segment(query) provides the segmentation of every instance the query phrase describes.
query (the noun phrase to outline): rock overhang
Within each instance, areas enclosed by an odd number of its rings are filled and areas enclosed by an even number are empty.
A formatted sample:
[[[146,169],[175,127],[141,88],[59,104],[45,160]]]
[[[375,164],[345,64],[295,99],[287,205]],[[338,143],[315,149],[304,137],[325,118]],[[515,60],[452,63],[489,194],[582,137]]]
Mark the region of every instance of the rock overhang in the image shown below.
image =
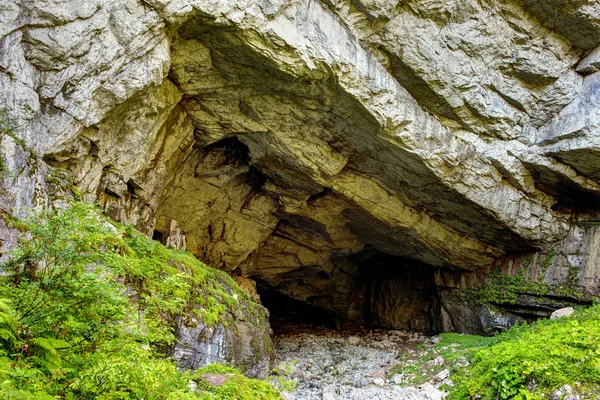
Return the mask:
[[[341,2],[148,1],[143,4],[131,0],[85,8],[46,18],[41,28],[26,16],[2,40],[5,63],[0,74],[5,90],[20,96],[17,102],[3,104],[12,116],[23,121],[22,137],[55,166],[71,169],[87,200],[100,202],[114,217],[151,232],[164,230],[175,219],[186,234],[189,249],[214,266],[263,280],[297,298],[307,299],[327,291],[348,293],[362,270],[347,259],[371,246],[391,256],[417,260],[435,268],[467,270],[483,269],[505,254],[546,247],[566,234],[568,214],[596,203],[594,118],[577,118],[583,106],[589,115],[595,116],[594,73],[583,79],[571,69],[582,54],[564,38],[551,33],[515,2],[489,9],[489,42],[499,35],[508,14],[510,31],[500,43],[483,51],[467,38],[436,60],[435,46],[447,46],[468,23],[470,15],[479,18],[483,5],[449,10],[456,20],[438,21],[417,4],[386,11],[370,3],[346,13]],[[488,58],[502,54],[510,44],[534,55],[475,68]],[[350,24],[352,15],[373,13],[373,7],[391,14],[366,27]],[[557,121],[576,121],[578,135],[550,133],[563,129],[545,116],[557,114]],[[53,47],[56,38],[77,34],[91,41],[87,49],[76,43]],[[452,104],[453,112],[435,113],[439,101]],[[474,80],[478,90],[462,90],[465,79]],[[574,194],[587,193],[582,205],[569,199]],[[413,38],[403,30],[409,25],[421,30]],[[468,73],[456,65],[470,65],[475,73]],[[529,30],[516,31],[516,20]],[[120,51],[101,47],[110,42]],[[559,140],[539,142],[554,134]],[[443,39],[437,39],[438,29],[444,30]],[[372,50],[379,41],[379,54]],[[444,75],[431,75],[438,68]]]

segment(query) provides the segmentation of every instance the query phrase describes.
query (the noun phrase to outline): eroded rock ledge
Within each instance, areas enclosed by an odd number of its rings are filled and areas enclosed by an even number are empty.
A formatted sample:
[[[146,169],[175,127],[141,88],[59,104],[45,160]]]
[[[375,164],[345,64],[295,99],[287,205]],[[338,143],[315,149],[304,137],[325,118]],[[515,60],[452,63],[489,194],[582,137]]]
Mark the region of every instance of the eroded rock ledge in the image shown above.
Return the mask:
[[[4,122],[15,128],[1,137],[3,213],[52,201],[48,183],[48,168],[68,169],[85,200],[101,204],[111,216],[156,237],[185,246],[201,259],[234,275],[257,280],[289,296],[324,308],[344,319],[410,329],[461,329],[469,324],[452,319],[453,290],[473,287],[448,281],[466,282],[519,255],[579,243],[570,221],[593,221],[599,198],[600,81],[597,46],[600,39],[600,5],[596,0],[479,2],[473,0],[380,2],[375,0],[237,1],[122,0],[54,1],[20,1],[0,4],[0,102]],[[599,272],[589,257],[577,267],[587,302],[597,296]],[[563,274],[567,265],[552,257],[550,274]],[[2,252],[15,240],[7,230],[1,238]],[[590,254],[596,242],[592,237],[581,246]],[[472,310],[473,301],[461,299],[462,307]],[[558,302],[570,297],[555,293]],[[552,279],[533,274],[530,279]]]

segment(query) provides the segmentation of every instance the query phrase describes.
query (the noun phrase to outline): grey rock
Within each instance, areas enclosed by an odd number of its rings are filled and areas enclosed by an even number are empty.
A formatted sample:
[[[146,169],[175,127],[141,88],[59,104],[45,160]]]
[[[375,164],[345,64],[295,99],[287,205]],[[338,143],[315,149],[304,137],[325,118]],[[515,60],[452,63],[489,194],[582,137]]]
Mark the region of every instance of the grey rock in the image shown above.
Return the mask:
[[[358,388],[359,388],[363,387],[367,385],[367,382],[365,378],[364,377],[360,377],[354,382],[354,386]]]
[[[359,345],[361,342],[361,338],[355,336],[352,336],[348,337],[347,341],[349,345]]]
[[[2,178],[3,213],[19,215],[27,208],[49,206],[57,200],[46,178],[51,168],[72,172],[75,185],[86,201],[99,203],[111,217],[150,234],[163,233],[171,247],[186,248],[210,264],[243,277],[257,279],[291,297],[328,310],[340,321],[364,322],[366,310],[377,310],[372,317],[380,326],[427,332],[431,327],[486,333],[507,328],[523,315],[506,309],[456,303],[450,294],[470,287],[495,264],[508,271],[516,253],[531,252],[536,257],[559,243],[562,249],[585,243],[583,255],[565,252],[552,257],[549,269],[527,268],[528,280],[544,273],[542,280],[557,289],[572,266],[578,280],[572,289],[589,299],[597,295],[599,275],[592,242],[594,233],[583,234],[566,221],[595,217],[584,213],[600,201],[599,136],[600,74],[596,74],[600,24],[598,2],[561,0],[486,2],[471,0],[404,1],[398,6],[381,0],[328,0],[323,2],[171,0],[91,0],[83,1],[9,2],[0,6],[0,108],[15,127],[14,138],[2,136],[0,150],[8,172]],[[362,275],[368,263],[397,266],[387,275],[381,274],[371,299]],[[1,222],[3,255],[19,235]],[[432,304],[430,292],[441,292],[440,304]],[[529,306],[528,293],[520,293],[519,302]]]
[[[588,53],[580,62],[575,69],[578,73],[586,75],[594,73],[600,70],[600,46],[597,46]]]
[[[387,366],[396,359],[396,352],[392,349],[382,349],[376,346],[377,342],[370,342],[364,338],[359,345],[349,345],[346,339],[340,342],[336,336],[313,335],[306,333],[277,336],[274,343],[279,360],[284,362],[295,360],[297,369],[302,369],[314,364],[313,360],[318,357],[326,364],[335,363],[336,369],[325,369],[317,376],[309,376],[299,377],[296,388],[293,394],[298,398],[315,398],[324,397],[336,399],[376,399],[391,400],[395,399],[418,400],[439,399],[442,393],[432,385],[427,385],[422,388],[410,387],[401,387],[396,383],[403,383],[400,375],[396,375],[389,381],[377,376]],[[375,377],[372,381],[366,379],[365,375]]]
[[[433,380],[436,382],[441,382],[445,380],[450,376],[450,372],[448,369],[444,369],[434,376]]]
[[[555,311],[551,314],[550,319],[558,319],[563,317],[567,317],[573,314],[575,310],[571,307],[566,307]]]
[[[384,386],[385,384],[385,380],[381,378],[376,378],[373,380],[373,384],[377,386]]]
[[[554,392],[551,397],[551,400],[560,400],[564,398],[564,396],[569,395],[573,392],[573,389],[567,384],[565,384]]]
[[[428,362],[428,366],[433,367],[441,366],[445,364],[445,360],[443,356],[438,356],[432,360]]]

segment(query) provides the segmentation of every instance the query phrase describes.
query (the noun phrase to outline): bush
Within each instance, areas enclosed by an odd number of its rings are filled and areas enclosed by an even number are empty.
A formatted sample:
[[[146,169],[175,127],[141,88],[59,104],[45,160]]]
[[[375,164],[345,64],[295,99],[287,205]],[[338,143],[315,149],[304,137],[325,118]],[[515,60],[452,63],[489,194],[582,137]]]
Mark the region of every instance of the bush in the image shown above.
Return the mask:
[[[186,252],[167,249],[130,228],[111,222],[92,206],[82,203],[77,203],[67,209],[42,212],[21,223],[20,228],[27,232],[14,252],[11,260],[1,267],[4,273],[0,278],[0,397],[15,399],[198,399],[215,398],[209,388],[201,395],[190,389],[191,373],[178,371],[174,362],[159,351],[175,343],[172,320],[176,315],[194,310],[209,323],[217,323],[229,305],[246,296],[225,273],[208,267]],[[236,383],[258,385],[255,381],[237,379]]]

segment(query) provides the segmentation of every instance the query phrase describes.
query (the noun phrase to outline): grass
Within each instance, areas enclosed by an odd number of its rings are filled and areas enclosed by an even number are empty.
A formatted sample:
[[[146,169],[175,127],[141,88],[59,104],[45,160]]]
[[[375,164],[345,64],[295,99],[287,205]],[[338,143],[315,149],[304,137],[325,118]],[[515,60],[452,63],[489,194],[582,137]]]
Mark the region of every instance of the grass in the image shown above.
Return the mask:
[[[502,333],[492,337],[453,333],[442,333],[439,342],[434,344],[428,343],[419,346],[416,352],[408,350],[399,355],[400,363],[391,370],[389,377],[402,373],[402,385],[417,386],[431,380],[434,375],[445,368],[449,368],[452,385],[442,385],[441,389],[449,392],[448,400],[463,400],[467,399],[494,400],[504,399],[535,400],[549,399],[555,391],[567,383],[581,399],[600,399],[600,304],[586,309],[580,309],[572,316],[554,320],[541,320],[529,325],[517,325]]]
[[[539,399],[548,398],[557,389],[566,384],[575,388],[582,398],[595,399],[600,395],[600,307],[596,305],[586,310],[580,310],[572,317],[555,320],[541,320],[533,324],[516,326],[493,338],[484,338],[468,335],[444,334],[442,342],[436,345],[448,361],[453,362],[460,356],[464,356],[470,363],[468,367],[454,367],[453,374],[455,387],[451,389],[450,399],[461,399],[478,398],[483,400],[502,399]],[[456,347],[450,347],[450,343],[456,343]]]

